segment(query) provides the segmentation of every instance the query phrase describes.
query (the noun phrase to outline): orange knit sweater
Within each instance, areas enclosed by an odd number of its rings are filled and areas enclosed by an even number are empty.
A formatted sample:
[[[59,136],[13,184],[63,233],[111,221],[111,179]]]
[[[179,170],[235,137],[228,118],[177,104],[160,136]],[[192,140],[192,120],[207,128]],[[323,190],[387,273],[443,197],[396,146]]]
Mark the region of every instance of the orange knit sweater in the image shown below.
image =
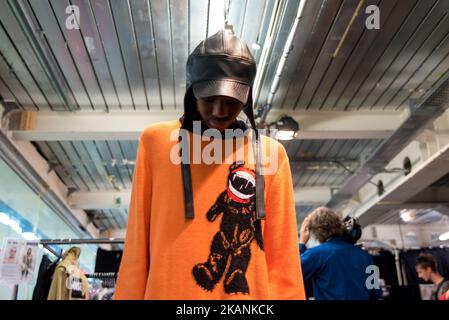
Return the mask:
[[[275,174],[265,176],[265,197],[266,219],[260,222],[254,219],[254,203],[241,190],[252,186],[254,165],[248,165],[247,152],[244,152],[244,165],[226,163],[220,164],[191,164],[195,217],[192,221],[185,219],[184,214],[182,181],[180,165],[172,163],[169,155],[178,141],[170,141],[170,137],[176,137],[180,127],[179,121],[171,121],[150,126],[145,130],[140,139],[134,176],[125,245],[114,299],[304,299],[305,295],[301,271],[292,183],[289,162],[284,148],[273,139],[261,135],[261,146],[263,151],[271,144],[278,144],[278,165]],[[244,145],[245,150],[252,145],[246,141]],[[202,142],[203,149],[208,142]]]

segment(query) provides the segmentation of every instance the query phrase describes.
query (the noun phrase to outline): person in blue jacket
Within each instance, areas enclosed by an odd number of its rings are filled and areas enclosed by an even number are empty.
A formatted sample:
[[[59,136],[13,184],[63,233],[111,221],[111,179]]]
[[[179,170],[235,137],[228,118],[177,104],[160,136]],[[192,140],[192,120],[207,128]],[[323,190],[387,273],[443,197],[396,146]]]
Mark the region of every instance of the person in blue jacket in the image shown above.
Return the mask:
[[[378,286],[379,281],[370,281],[377,275],[372,271],[374,263],[370,255],[346,240],[343,236],[344,226],[338,215],[328,208],[322,207],[314,210],[310,215],[305,218],[300,230],[300,250],[302,270],[304,282],[312,279],[314,296],[315,300],[370,300],[380,298],[381,292]],[[310,238],[320,243],[310,248],[305,247]]]

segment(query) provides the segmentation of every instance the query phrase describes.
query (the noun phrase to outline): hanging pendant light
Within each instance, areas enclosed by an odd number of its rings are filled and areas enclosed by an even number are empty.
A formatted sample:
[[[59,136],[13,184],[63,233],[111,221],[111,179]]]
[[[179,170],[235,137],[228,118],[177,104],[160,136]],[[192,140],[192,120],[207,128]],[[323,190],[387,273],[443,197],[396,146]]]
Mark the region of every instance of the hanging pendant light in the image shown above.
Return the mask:
[[[299,130],[299,126],[298,122],[291,117],[285,115],[281,117],[274,123],[274,127],[276,131],[275,136],[276,140],[290,140],[295,139],[297,135]]]

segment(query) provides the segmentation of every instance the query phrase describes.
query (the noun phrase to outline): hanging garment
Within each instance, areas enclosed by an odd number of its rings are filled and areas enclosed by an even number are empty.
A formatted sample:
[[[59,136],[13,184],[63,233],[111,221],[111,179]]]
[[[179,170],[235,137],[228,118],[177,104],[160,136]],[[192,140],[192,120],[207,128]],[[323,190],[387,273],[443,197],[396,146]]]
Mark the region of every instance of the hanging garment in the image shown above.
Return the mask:
[[[415,301],[420,301],[421,297],[419,285],[407,285],[405,286],[394,286],[390,288],[390,292],[389,296],[386,300],[395,301],[408,301],[406,302]]]
[[[95,268],[95,272],[113,272],[118,273],[123,251],[121,250],[105,250],[98,247],[96,258]]]
[[[73,256],[69,255],[60,263],[58,265],[54,273],[50,289],[47,300],[84,300],[88,299],[88,293],[89,285],[86,277],[78,267],[77,260],[73,258]]]
[[[46,300],[48,293],[47,286],[49,290],[49,288],[51,283],[51,277],[45,277],[46,274],[48,269],[52,263],[52,262],[48,257],[47,255],[43,255],[42,258],[39,268],[35,287],[33,291],[33,294],[32,299],[35,300]]]
[[[380,250],[377,254],[371,255],[374,263],[379,269],[380,274],[380,278],[385,280],[385,284],[389,286],[399,286],[398,276],[396,266],[395,258],[394,254],[387,250]]]
[[[35,287],[33,291],[33,295],[32,300],[47,300],[48,295],[52,281],[53,275],[58,264],[60,260],[59,258],[53,262],[49,259],[47,255],[43,255],[39,269],[36,283]]]

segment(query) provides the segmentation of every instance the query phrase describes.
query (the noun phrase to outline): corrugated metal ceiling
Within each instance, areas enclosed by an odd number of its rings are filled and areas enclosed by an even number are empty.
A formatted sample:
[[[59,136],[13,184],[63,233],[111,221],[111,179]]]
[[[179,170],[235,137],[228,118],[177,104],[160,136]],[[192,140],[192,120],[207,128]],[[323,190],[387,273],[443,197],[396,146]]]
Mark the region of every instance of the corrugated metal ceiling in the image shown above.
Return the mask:
[[[293,178],[294,187],[308,186],[312,187],[319,186],[339,187],[351,174],[351,171],[354,172],[360,164],[363,156],[368,154],[381,142],[378,140],[294,140],[284,144],[290,159]]]
[[[50,163],[56,172],[70,190],[77,191],[117,191],[130,190],[134,166],[137,150],[137,141],[57,141],[55,142],[38,142],[36,143],[39,150]],[[88,210],[87,212],[92,215],[94,223],[101,229],[118,229],[126,227],[127,210],[121,209],[112,209],[108,210]]]
[[[154,0],[150,1],[138,0],[69,0],[11,1],[7,0],[0,11],[0,39],[1,43],[0,70],[0,92],[4,99],[16,101],[20,108],[42,110],[65,110],[70,109],[61,97],[30,42],[28,37],[33,37],[41,47],[48,49],[52,56],[47,58],[54,61],[63,81],[67,86],[67,91],[62,93],[76,109],[89,110],[163,110],[181,108],[185,89],[185,65],[188,54],[202,39],[216,31],[214,19],[223,18],[223,11],[213,2],[206,0]],[[249,44],[263,43],[274,1],[243,0],[229,2],[228,19],[237,34]],[[78,5],[80,30],[65,28],[67,5]],[[31,35],[26,32],[20,10],[25,14],[33,29]]]
[[[362,12],[349,24],[360,1],[356,0],[333,0],[331,1],[309,1],[306,6],[304,19],[294,41],[295,45],[286,64],[286,70],[273,104],[275,108],[285,109],[330,110],[371,110],[400,109],[407,106],[409,98],[418,98],[438,80],[449,68],[449,29],[448,16],[449,2],[444,0],[410,0],[382,1],[374,0],[364,1],[363,8],[371,4],[378,5],[380,13],[380,30],[368,30],[365,26],[366,15]],[[258,100],[261,104],[266,98],[275,66],[269,66]],[[280,33],[275,45],[274,56],[279,56],[287,34]],[[346,38],[341,37],[346,31]]]

